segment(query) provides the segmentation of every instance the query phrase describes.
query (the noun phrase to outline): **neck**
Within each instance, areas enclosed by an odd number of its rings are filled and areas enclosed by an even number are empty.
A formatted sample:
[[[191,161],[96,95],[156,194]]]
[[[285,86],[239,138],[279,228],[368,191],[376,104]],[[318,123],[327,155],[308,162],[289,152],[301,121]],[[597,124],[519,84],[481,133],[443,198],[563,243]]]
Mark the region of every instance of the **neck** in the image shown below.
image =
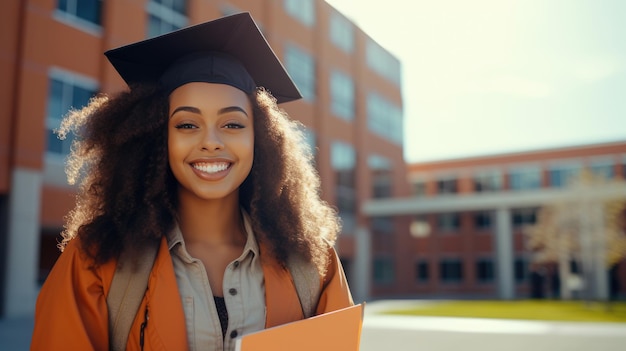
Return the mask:
[[[179,195],[178,218],[178,223],[186,243],[188,244],[201,242],[206,244],[221,245],[241,245],[245,244],[246,238],[244,227],[239,205],[238,195],[235,192],[233,195],[223,199],[215,200],[206,200],[191,196]]]

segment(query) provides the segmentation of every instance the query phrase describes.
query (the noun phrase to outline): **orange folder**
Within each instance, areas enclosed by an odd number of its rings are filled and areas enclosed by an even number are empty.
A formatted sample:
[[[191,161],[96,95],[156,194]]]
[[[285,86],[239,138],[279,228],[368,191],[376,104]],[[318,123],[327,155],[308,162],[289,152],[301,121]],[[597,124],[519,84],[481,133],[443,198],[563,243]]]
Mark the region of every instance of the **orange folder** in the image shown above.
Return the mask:
[[[363,319],[364,303],[294,322],[278,326],[242,336],[236,342],[235,351],[291,351],[295,350],[302,351],[358,351],[360,346],[360,339]]]

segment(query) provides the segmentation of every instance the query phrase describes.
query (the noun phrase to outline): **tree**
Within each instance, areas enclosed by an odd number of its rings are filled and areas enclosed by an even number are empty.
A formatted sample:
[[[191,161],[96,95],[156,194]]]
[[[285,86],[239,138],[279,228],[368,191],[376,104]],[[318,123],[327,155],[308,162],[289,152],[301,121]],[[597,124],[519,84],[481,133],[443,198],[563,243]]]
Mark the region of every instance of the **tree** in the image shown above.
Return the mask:
[[[623,196],[624,182],[610,181],[598,176],[587,170],[583,170],[579,175],[573,178],[564,191],[565,196],[560,197],[552,203],[541,208],[535,225],[526,229],[528,249],[534,252],[533,261],[537,263],[557,263],[559,268],[561,298],[568,299],[572,297],[572,282],[574,277],[571,272],[570,262],[575,261],[582,270],[582,281],[585,298],[606,300],[608,296],[608,286],[607,269],[616,264],[626,257],[626,235],[625,231],[626,201]],[[611,189],[620,189],[617,193]]]

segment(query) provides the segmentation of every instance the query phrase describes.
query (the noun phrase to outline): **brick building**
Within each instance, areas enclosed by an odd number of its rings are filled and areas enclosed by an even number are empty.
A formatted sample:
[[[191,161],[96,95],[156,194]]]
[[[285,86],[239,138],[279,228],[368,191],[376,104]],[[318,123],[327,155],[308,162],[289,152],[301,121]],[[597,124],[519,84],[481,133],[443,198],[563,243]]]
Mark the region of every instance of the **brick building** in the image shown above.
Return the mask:
[[[399,216],[412,216],[410,234],[396,233],[394,240],[401,243],[389,251],[387,255],[373,258],[387,262],[387,268],[373,285],[374,291],[380,291],[386,285],[386,293],[413,297],[524,298],[538,294],[544,297],[555,296],[558,285],[555,267],[548,265],[532,268],[532,255],[527,246],[523,228],[536,223],[538,209],[559,199],[572,199],[572,191],[565,185],[584,168],[608,180],[626,180],[626,140],[605,143],[417,163],[407,166],[409,181],[412,185],[412,197],[401,199],[383,199],[369,201],[363,205],[363,212],[374,217],[372,221]],[[594,280],[588,284],[605,289],[599,295],[607,296],[608,282],[619,283],[617,294],[626,295],[626,258],[607,274],[600,268],[591,275]],[[626,182],[594,189],[590,195],[598,199],[626,199]],[[371,239],[375,242],[385,235],[373,231]],[[603,263],[596,263],[594,267],[603,267]]]
[[[339,209],[345,226],[338,247],[356,297],[365,298],[369,293],[368,220],[356,205],[369,198],[409,195],[402,146],[403,106],[401,93],[399,61],[340,13],[322,0],[261,0],[257,1],[183,0],[10,0],[2,2],[0,16],[0,126],[0,316],[30,315],[40,285],[58,255],[55,244],[63,225],[63,217],[73,206],[74,190],[66,184],[63,166],[71,142],[58,140],[53,132],[68,109],[83,106],[93,94],[116,92],[126,87],[102,53],[106,50],[218,17],[248,10],[257,22],[304,96],[303,100],[283,105],[290,115],[304,123],[310,143],[316,146],[316,164],[322,179],[323,198]]]

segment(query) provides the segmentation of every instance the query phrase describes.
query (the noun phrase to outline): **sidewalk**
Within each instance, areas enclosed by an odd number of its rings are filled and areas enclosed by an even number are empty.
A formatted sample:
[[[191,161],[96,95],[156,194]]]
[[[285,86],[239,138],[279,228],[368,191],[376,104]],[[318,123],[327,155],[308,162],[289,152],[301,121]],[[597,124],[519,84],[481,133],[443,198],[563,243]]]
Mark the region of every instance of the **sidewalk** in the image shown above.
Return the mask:
[[[581,350],[622,351],[626,342],[626,323],[579,323],[509,320],[465,318],[396,316],[379,314],[381,311],[405,307],[408,305],[437,303],[433,301],[399,300],[384,300],[366,303],[363,330],[361,351],[374,351],[390,349],[398,351],[423,349],[433,351],[459,349],[467,351],[483,351],[500,350],[517,351],[540,350],[563,351]],[[0,319],[0,351],[14,351],[29,350],[33,321],[32,317]]]
[[[382,300],[366,304],[361,345],[361,351],[374,351],[390,349],[396,351],[408,351],[424,349],[431,351],[447,351],[457,349],[468,351],[518,351],[539,350],[562,351],[586,351],[590,350],[609,351],[623,351],[626,344],[626,323],[549,322],[543,321],[510,320],[477,318],[422,317],[379,314],[384,310],[401,309],[410,305],[437,303],[433,301],[413,301],[409,300],[387,301]]]

